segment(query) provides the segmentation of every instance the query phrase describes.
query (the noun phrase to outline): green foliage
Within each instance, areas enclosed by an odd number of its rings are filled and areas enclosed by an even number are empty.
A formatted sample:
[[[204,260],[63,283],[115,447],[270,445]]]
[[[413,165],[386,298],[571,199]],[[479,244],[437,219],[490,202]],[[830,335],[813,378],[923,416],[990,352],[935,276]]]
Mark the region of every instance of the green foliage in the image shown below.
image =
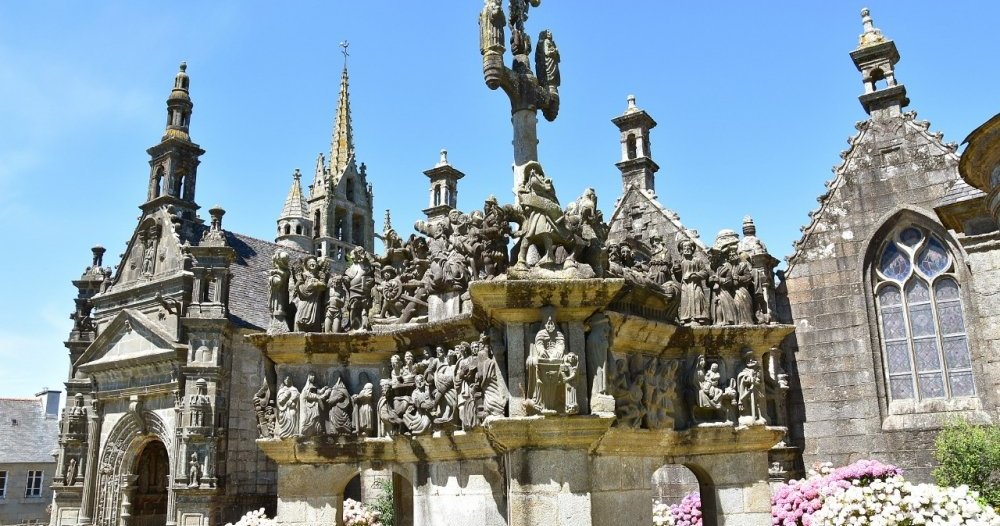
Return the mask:
[[[391,479],[385,478],[379,478],[374,481],[374,486],[380,490],[378,497],[373,501],[368,504],[368,507],[380,513],[380,521],[383,526],[394,526],[395,522],[394,514],[395,510],[393,492],[393,485]]]
[[[1000,425],[982,426],[973,425],[964,420],[955,420],[947,425],[939,434],[935,441],[935,457],[939,465],[933,472],[936,484],[943,486],[951,486],[966,485],[979,493],[984,504],[1000,509]]]

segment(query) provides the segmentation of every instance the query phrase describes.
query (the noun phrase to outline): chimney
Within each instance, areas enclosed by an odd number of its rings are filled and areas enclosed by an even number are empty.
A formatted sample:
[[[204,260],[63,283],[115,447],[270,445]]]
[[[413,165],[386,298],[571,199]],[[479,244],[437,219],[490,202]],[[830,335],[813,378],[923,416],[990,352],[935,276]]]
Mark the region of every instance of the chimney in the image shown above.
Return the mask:
[[[58,412],[60,401],[61,391],[53,391],[45,387],[40,392],[35,395],[41,404],[46,418],[54,419],[58,418]]]

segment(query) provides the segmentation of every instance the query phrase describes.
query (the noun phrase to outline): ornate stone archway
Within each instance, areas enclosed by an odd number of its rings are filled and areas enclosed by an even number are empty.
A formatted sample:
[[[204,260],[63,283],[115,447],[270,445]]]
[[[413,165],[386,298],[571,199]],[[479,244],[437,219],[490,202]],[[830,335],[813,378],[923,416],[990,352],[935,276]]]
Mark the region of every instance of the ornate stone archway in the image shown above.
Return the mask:
[[[168,464],[168,476],[172,471],[174,461],[171,457],[172,445],[170,437],[162,420],[151,411],[129,411],[117,422],[109,435],[101,453],[97,478],[97,495],[93,516],[95,526],[117,526],[123,522],[130,526],[131,496],[135,489],[136,471],[140,453],[152,442],[157,441],[161,443],[167,452]]]

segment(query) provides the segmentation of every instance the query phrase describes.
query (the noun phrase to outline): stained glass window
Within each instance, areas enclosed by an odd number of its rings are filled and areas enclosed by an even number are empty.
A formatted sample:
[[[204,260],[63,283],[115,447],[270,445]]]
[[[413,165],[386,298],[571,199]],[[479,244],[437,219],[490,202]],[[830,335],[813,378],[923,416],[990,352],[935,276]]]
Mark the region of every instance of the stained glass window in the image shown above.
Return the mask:
[[[881,336],[890,397],[894,400],[915,399],[934,399],[975,396],[975,390],[959,285],[952,273],[954,265],[950,252],[938,238],[921,228],[910,226],[898,231],[886,242],[879,257],[875,274],[876,300],[880,321]]]

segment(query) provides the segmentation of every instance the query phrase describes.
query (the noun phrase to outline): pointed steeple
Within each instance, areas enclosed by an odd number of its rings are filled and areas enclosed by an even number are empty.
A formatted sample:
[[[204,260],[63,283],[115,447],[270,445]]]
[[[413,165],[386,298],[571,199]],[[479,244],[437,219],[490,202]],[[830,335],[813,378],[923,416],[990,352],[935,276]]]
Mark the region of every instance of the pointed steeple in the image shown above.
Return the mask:
[[[306,200],[301,187],[301,171],[297,168],[293,174],[293,181],[283,207],[281,214],[277,220],[278,232],[276,239],[276,243],[306,252],[312,252],[312,243],[311,238],[313,225],[307,214]]]
[[[336,178],[342,174],[354,153],[353,133],[351,121],[349,94],[349,81],[347,65],[348,54],[347,49],[349,44],[345,41],[340,44],[344,57],[344,66],[342,71],[337,109],[331,143],[330,168],[331,175]]]
[[[199,146],[191,141],[189,134],[190,121],[193,107],[189,91],[189,78],[186,72],[187,66],[185,62],[181,62],[169,96],[166,102],[168,114],[165,132],[160,143],[148,149],[151,170],[148,185],[147,201],[141,208],[147,212],[165,204],[174,205],[184,219],[195,220],[195,212],[198,208],[195,199],[197,168],[200,162],[199,158],[204,152]]]
[[[850,55],[856,66],[862,74],[865,92],[859,99],[866,112],[870,114],[883,110],[897,115],[901,109],[909,104],[909,100],[906,96],[905,86],[896,82],[894,65],[901,59],[894,42],[886,38],[874,24],[868,7],[861,10],[863,31],[859,38],[859,45]]]
[[[324,155],[322,152],[318,154],[315,166],[313,183],[312,183],[311,187],[310,197],[315,198],[326,194],[327,187],[326,168],[326,164]]]

